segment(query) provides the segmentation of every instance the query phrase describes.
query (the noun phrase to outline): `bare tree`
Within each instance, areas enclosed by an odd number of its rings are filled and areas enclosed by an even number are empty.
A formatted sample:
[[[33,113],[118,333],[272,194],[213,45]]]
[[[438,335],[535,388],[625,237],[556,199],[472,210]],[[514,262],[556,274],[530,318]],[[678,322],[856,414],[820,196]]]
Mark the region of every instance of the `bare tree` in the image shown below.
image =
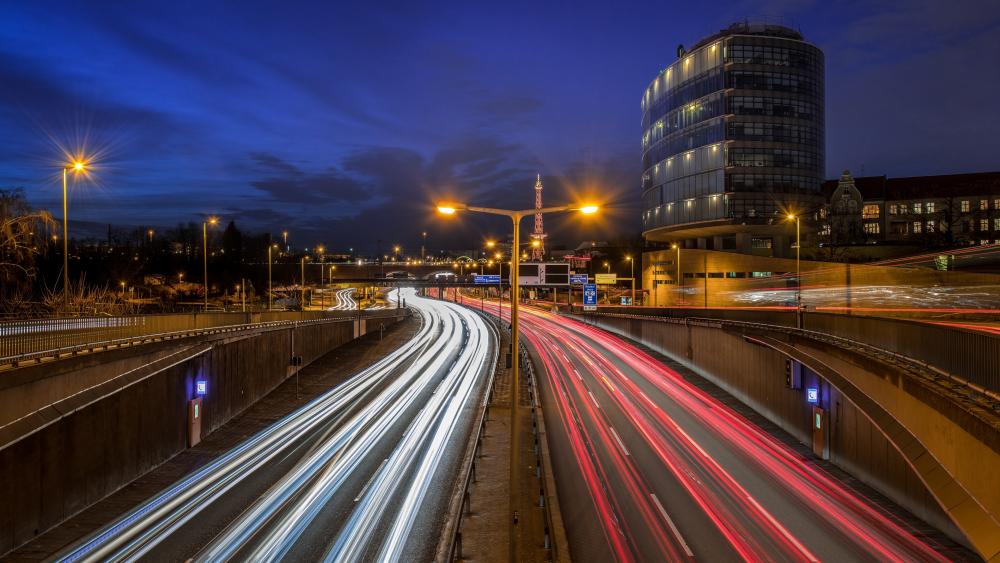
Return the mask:
[[[33,277],[35,272],[35,257],[43,246],[44,232],[56,223],[47,211],[32,209],[26,199],[22,189],[4,190],[0,189],[0,280],[5,288],[21,290]]]

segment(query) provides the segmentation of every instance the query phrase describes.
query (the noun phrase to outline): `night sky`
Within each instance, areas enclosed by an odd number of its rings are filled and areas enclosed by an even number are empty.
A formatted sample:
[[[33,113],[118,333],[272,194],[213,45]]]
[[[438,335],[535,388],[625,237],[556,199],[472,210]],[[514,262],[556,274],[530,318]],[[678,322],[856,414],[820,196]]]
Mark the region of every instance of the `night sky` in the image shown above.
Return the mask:
[[[542,173],[549,204],[589,195],[617,205],[599,224],[552,222],[549,230],[565,241],[639,234],[640,94],[658,71],[672,61],[677,43],[690,44],[736,20],[761,14],[779,15],[827,53],[827,177],[849,168],[857,174],[912,175],[999,170],[1000,1],[930,1],[596,2],[457,2],[453,4],[370,2],[25,2],[4,0],[0,30],[0,187],[24,187],[35,206],[59,207],[60,148],[85,147],[98,158],[92,178],[73,187],[70,213],[80,231],[107,223],[167,227],[213,214],[256,232],[290,230],[296,244],[373,250],[376,238],[414,248],[422,230],[430,231],[431,246],[477,247],[479,237],[502,233],[504,223],[480,217],[446,221],[431,213],[432,201],[450,195],[482,205],[531,207],[535,173]]]

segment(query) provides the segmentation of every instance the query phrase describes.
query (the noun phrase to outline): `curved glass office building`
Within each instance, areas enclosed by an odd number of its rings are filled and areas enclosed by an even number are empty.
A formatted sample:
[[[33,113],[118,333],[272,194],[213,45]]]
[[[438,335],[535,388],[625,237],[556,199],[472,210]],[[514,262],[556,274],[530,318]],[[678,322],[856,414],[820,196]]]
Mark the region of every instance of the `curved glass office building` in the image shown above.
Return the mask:
[[[697,43],[689,52],[679,47],[677,60],[657,75],[642,97],[643,197],[643,228],[646,239],[679,243],[686,247],[788,257],[795,232],[784,218],[790,213],[809,213],[821,205],[821,187],[824,171],[824,59],[822,51],[805,41],[800,33],[787,27],[767,24],[738,23]]]

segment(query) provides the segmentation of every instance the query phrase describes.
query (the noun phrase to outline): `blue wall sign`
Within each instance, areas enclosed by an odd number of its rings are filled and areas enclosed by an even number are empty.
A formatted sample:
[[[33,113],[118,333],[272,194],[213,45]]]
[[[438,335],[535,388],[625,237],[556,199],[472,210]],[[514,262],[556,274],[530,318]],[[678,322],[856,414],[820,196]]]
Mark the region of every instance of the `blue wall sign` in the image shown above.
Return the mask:
[[[196,380],[196,395],[203,396],[207,394],[207,380]]]
[[[570,283],[574,285],[584,285],[588,283],[589,279],[588,274],[570,274]]]
[[[818,388],[812,387],[806,389],[807,397],[807,403],[818,403]]]

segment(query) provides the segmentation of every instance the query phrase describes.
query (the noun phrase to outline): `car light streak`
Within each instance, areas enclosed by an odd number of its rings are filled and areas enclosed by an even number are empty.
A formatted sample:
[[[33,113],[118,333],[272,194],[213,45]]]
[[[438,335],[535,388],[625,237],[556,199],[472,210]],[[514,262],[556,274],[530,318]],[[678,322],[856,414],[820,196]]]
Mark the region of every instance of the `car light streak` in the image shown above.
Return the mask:
[[[496,347],[496,336],[481,318],[460,306],[417,297],[412,290],[402,290],[422,323],[416,335],[384,358],[249,439],[215,461],[172,486],[58,556],[59,561],[133,559],[146,555],[252,474],[295,450],[297,437],[318,432],[318,439],[285,474],[196,555],[195,560],[231,559],[248,552],[252,559],[276,559],[287,555],[328,502],[341,491],[346,480],[368,467],[373,472],[361,490],[350,491],[347,501],[354,497],[352,516],[337,536],[353,549],[345,558],[371,547],[385,554],[386,559],[400,559],[432,480],[438,477],[446,448],[468,421],[461,414],[482,388],[482,376]],[[369,459],[375,444],[393,434],[387,431],[399,423],[407,426],[407,436],[389,444],[393,451],[387,458]],[[373,530],[382,522],[389,522],[389,532],[374,542]]]
[[[815,536],[801,535],[803,530],[817,530],[850,554],[861,550],[882,561],[926,560],[943,561],[948,559],[909,527],[875,507],[789,447],[628,341],[586,324],[532,307],[523,307],[521,319],[522,333],[541,363],[541,373],[552,392],[556,414],[614,559],[624,561],[649,558],[649,541],[641,551],[637,537],[650,538],[661,559],[675,560],[693,556],[701,546],[687,543],[643,475],[663,474],[664,469],[717,529],[725,543],[740,557],[749,560],[819,560],[810,543]],[[792,505],[801,517],[788,519],[788,502],[781,513],[772,511],[773,497],[754,494],[763,486],[799,500]],[[739,479],[734,469],[757,471],[752,490]],[[636,466],[636,446],[653,453],[654,462]],[[713,454],[722,450],[734,453],[721,458]],[[496,305],[488,303],[484,307],[496,314]]]
[[[358,309],[358,304],[354,298],[355,290],[353,287],[336,291],[335,295],[336,303],[328,310],[354,310]]]

